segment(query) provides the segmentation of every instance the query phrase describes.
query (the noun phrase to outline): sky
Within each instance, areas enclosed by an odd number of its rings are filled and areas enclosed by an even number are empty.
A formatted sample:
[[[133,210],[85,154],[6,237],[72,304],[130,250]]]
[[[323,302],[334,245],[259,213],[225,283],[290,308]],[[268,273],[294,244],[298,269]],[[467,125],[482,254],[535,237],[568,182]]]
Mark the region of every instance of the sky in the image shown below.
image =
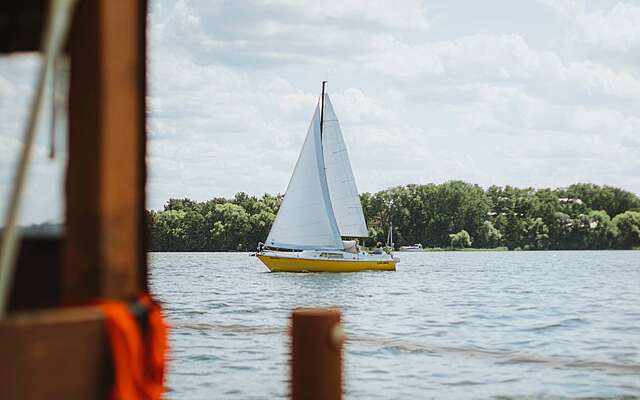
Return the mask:
[[[275,0],[253,1],[151,0],[149,21],[148,208],[160,208],[169,198],[186,197],[201,201],[242,191],[255,195],[284,192],[303,141],[324,79],[338,115],[360,192],[372,192],[398,185],[464,180],[484,186],[560,187],[579,182],[613,185],[640,194],[640,2],[551,0],[516,2],[508,0],[467,1]],[[0,206],[5,207],[38,60],[35,56],[16,56],[0,59]],[[63,153],[53,162],[46,158],[49,140],[45,126],[39,139],[22,221],[28,223],[61,219]],[[64,148],[63,135],[58,135],[59,148]]]

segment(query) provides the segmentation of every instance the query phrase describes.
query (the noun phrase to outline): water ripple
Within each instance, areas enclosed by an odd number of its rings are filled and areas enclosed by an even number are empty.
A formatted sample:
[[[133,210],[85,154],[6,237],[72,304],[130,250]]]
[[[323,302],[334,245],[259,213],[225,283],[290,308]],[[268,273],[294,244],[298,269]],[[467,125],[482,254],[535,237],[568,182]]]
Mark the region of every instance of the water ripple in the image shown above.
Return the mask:
[[[628,399],[640,397],[640,288],[640,251],[604,251],[600,252],[406,253],[396,273],[367,272],[354,274],[268,274],[258,260],[243,253],[159,253],[150,255],[151,288],[164,305],[171,324],[171,355],[167,399],[223,398],[228,399],[286,398],[288,383],[288,317],[294,307],[341,307],[348,337],[345,353],[345,399],[436,398],[471,399],[482,398],[505,399]]]

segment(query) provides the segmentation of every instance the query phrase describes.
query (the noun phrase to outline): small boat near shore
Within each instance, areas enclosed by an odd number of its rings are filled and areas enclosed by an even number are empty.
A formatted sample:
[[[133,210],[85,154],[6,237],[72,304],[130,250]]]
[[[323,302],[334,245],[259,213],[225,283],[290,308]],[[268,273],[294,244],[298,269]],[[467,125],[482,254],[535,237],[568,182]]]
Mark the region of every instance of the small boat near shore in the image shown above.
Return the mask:
[[[360,250],[357,239],[369,236],[355,180],[338,120],[328,95],[324,91],[325,85],[323,81],[321,97],[316,108],[304,143],[276,218],[264,244],[260,243],[256,255],[270,271],[293,272],[351,272],[367,270],[395,270],[397,260],[390,251],[368,252]]]
[[[420,252],[424,251],[422,244],[418,243],[416,244],[410,245],[400,246],[398,250],[402,252]]]

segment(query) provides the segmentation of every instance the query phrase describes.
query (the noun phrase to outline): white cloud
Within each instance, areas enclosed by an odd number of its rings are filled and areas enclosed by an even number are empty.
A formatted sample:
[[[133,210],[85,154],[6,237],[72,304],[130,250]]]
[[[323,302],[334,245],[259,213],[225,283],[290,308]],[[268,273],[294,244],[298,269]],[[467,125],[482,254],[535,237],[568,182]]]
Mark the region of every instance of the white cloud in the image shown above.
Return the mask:
[[[156,95],[163,98],[177,92],[174,107],[184,117],[177,118],[167,108],[152,117],[174,127],[166,130],[201,143],[189,152],[189,160],[196,160],[209,139],[225,146],[218,151],[215,163],[203,161],[196,167],[207,170],[216,194],[229,195],[239,190],[276,192],[284,190],[317,97],[316,83],[329,74],[329,86],[362,190],[378,190],[393,184],[464,179],[487,185],[492,183],[529,184],[568,184],[576,180],[598,180],[610,162],[620,160],[637,165],[633,157],[619,154],[637,155],[638,151],[619,146],[638,130],[638,121],[632,112],[639,99],[640,82],[630,70],[587,58],[563,57],[553,46],[534,49],[520,33],[479,32],[457,37],[430,39],[433,28],[426,10],[413,2],[407,10],[370,9],[366,16],[358,2],[323,7],[297,2],[263,2],[256,4],[206,6],[202,3],[181,3],[173,18],[180,18],[175,39],[184,34],[190,37],[162,44],[166,52],[181,55],[178,69],[195,81],[187,99],[181,99],[174,82],[161,78]],[[592,177],[569,161],[577,157],[595,165]],[[639,191],[631,176],[617,179],[628,189]],[[407,12],[417,17],[404,28],[400,22]],[[617,155],[614,159],[597,155],[604,151]],[[549,172],[548,164],[565,165]],[[200,176],[191,167],[182,171]],[[159,22],[165,30],[170,24]]]
[[[575,37],[576,40],[583,40],[590,45],[614,51],[622,52],[638,50],[640,46],[640,6],[626,3],[618,3],[609,10],[597,10],[593,12],[586,12],[578,14],[575,19],[580,35]]]
[[[619,2],[600,8],[581,2],[546,2],[530,5],[526,16],[515,7],[502,9],[511,22],[494,27],[474,18],[459,19],[456,6],[438,6],[438,16],[429,11],[433,5],[416,1],[397,2],[333,1],[254,1],[250,2],[152,1],[150,27],[149,207],[158,208],[170,197],[190,197],[200,200],[244,191],[255,194],[284,192],[318,98],[320,81],[325,79],[343,129],[360,190],[376,191],[392,185],[462,179],[485,185],[556,186],[581,181],[612,184],[640,193],[640,141],[638,53],[638,6]],[[0,63],[0,135],[15,138],[24,118],[34,61],[30,69]]]
[[[640,4],[628,2],[614,2],[610,7],[590,9],[585,1],[555,1],[545,0],[541,2],[552,8],[561,19],[567,30],[565,34],[568,44],[582,53],[594,58],[603,59],[612,62],[616,61],[631,66],[640,62]]]

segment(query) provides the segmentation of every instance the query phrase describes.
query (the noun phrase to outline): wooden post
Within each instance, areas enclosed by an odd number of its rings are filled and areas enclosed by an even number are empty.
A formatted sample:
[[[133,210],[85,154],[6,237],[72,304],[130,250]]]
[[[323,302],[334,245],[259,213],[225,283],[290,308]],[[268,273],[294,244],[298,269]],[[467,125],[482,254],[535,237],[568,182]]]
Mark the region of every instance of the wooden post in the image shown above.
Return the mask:
[[[69,48],[71,67],[69,98],[69,156],[66,187],[66,233],[62,283],[63,297],[67,303],[102,297],[126,299],[134,296],[144,287],[146,274],[145,226],[144,222],[145,182],[145,49],[146,1],[83,0],[78,3],[70,35]]]
[[[340,311],[332,309],[300,309],[292,311],[291,346],[291,399],[296,400],[337,400],[342,399],[342,347],[344,336],[341,324],[341,316]]]
[[[75,11],[67,50],[72,59],[69,95],[69,155],[66,186],[66,224],[64,244],[60,238],[25,244],[12,297],[12,312],[0,322],[0,399],[108,399],[113,378],[104,315],[97,307],[68,307],[34,311],[38,308],[58,306],[61,295],[68,303],[104,297],[127,299],[145,288],[146,267],[144,210],[145,200],[145,64],[146,0],[79,0]],[[39,0],[0,2],[0,52],[37,51],[47,2]]]

